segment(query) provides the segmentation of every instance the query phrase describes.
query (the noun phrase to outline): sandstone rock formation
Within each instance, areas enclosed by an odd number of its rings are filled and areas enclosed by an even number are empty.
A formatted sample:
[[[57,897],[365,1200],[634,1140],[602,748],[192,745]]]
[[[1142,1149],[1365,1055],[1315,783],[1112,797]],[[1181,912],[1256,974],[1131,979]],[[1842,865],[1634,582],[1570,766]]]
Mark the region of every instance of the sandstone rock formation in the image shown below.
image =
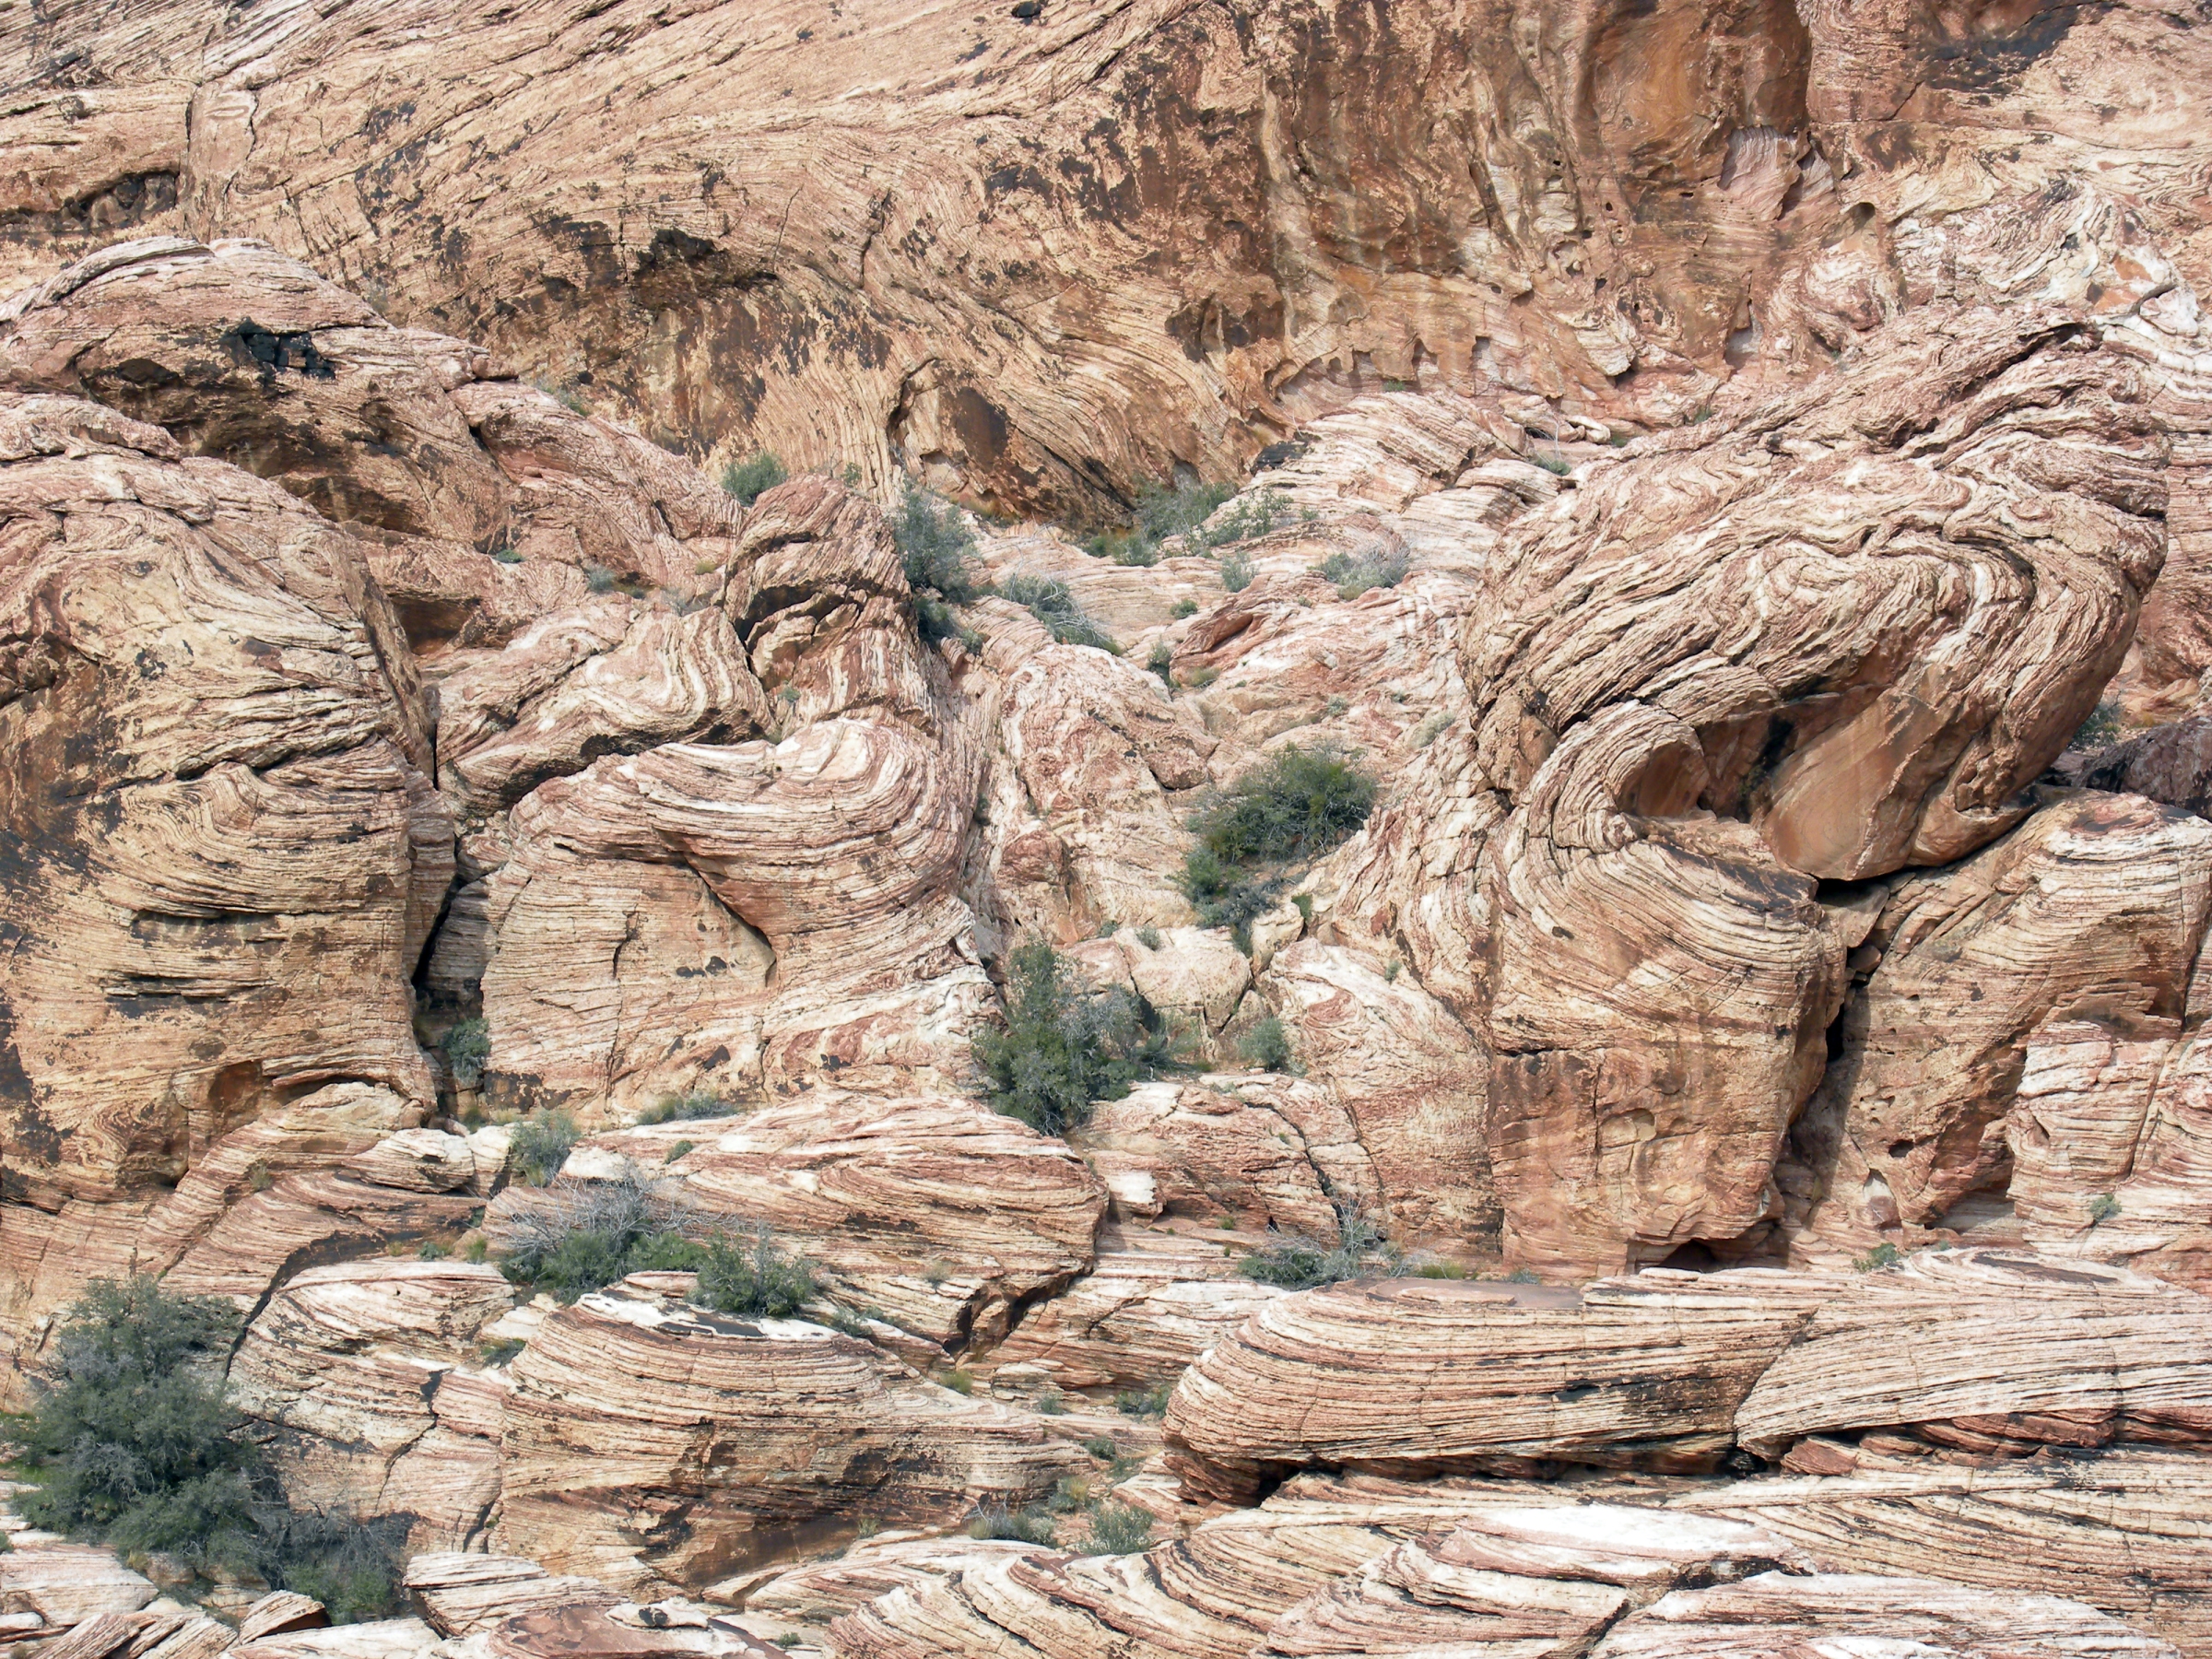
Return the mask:
[[[1536,1469],[1550,1462],[1665,1470],[1713,1469],[1733,1448],[1771,1459],[1803,1436],[1901,1428],[1936,1444],[2021,1455],[2041,1445],[2212,1444],[2212,1385],[2194,1360],[2212,1301],[2138,1275],[1991,1251],[1921,1253],[1900,1267],[1849,1279],[1749,1269],[1702,1276],[1661,1270],[1571,1289],[1412,1280],[1371,1281],[1271,1301],[1183,1375],[1165,1424],[1172,1461],[1192,1487],[1234,1500],[1288,1470],[1318,1465],[1394,1473]]]
[[[818,1088],[799,1100],[732,1118],[681,1121],[598,1136],[571,1154],[566,1170],[573,1180],[669,1176],[663,1192],[699,1226],[767,1227],[819,1269],[827,1288],[935,1345],[1003,1333],[1012,1309],[1051,1292],[1089,1264],[1104,1201],[1094,1179],[1065,1146],[965,1100],[864,1098]],[[543,1195],[512,1186],[491,1206],[486,1226],[496,1238]]]
[[[497,1541],[555,1571],[579,1573],[627,1592],[717,1578],[861,1512],[896,1519],[950,1521],[987,1500],[1020,1504],[1077,1466],[1080,1457],[1041,1434],[1035,1418],[928,1384],[865,1343],[800,1321],[731,1318],[665,1306],[652,1297],[597,1293],[550,1317],[514,1363],[501,1440],[502,1510]]]

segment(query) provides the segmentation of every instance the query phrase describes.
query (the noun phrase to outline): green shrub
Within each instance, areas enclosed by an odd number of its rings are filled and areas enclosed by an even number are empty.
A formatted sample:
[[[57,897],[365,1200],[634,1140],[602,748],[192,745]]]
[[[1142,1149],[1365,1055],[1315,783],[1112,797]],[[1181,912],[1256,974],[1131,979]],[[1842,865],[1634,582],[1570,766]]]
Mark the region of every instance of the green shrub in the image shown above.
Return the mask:
[[[1557,476],[1564,477],[1572,474],[1573,465],[1562,453],[1534,451],[1529,457],[1536,465]]]
[[[1139,942],[1147,950],[1156,952],[1163,948],[1164,939],[1158,928],[1147,924],[1136,930],[1136,936]]]
[[[1403,549],[1374,547],[1355,555],[1338,551],[1315,567],[1315,572],[1336,585],[1340,599],[1349,601],[1372,589],[1398,586],[1408,571],[1408,557]]]
[[[1288,877],[1283,866],[1291,859],[1314,857],[1342,842],[1365,821],[1374,801],[1377,784],[1343,755],[1325,746],[1305,750],[1289,745],[1247,772],[1189,822],[1200,840],[1186,856],[1179,885],[1206,927],[1229,927],[1241,947],[1250,949],[1250,924],[1276,903]]]
[[[472,1090],[479,1088],[491,1050],[488,1021],[480,1017],[460,1020],[446,1032],[440,1045],[456,1088]]]
[[[1288,1034],[1279,1018],[1270,1015],[1256,1023],[1239,1040],[1239,1055],[1249,1064],[1264,1071],[1281,1073],[1291,1069],[1292,1054]]]
[[[614,590],[617,585],[617,579],[613,571],[596,563],[583,565],[582,570],[588,591],[595,594],[605,594]]]
[[[619,1280],[629,1273],[654,1268],[683,1270],[698,1265],[698,1248],[683,1234],[677,1208],[661,1188],[632,1174],[618,1181],[562,1182],[549,1188],[546,1199],[516,1211],[509,1221],[514,1241],[500,1260],[500,1270],[510,1280],[547,1293],[565,1303]]]
[[[1242,592],[1250,586],[1255,576],[1255,571],[1252,559],[1241,554],[1230,554],[1223,557],[1219,562],[1219,576],[1225,590],[1230,593]]]
[[[790,1318],[818,1294],[818,1286],[806,1258],[780,1250],[769,1227],[759,1224],[735,1234],[712,1232],[700,1244],[698,1300],[726,1314]]]
[[[1030,610],[1058,641],[1112,651],[1114,647],[1112,640],[1092,621],[1065,582],[1054,578],[1018,573],[999,582],[999,595]]]
[[[1411,746],[1417,749],[1425,748],[1451,724],[1451,715],[1446,711],[1437,710],[1424,716],[1410,734]]]
[[[1886,1241],[1879,1243],[1867,1253],[1854,1259],[1853,1267],[1857,1272],[1867,1273],[1894,1265],[1901,1260],[1901,1255],[1895,1244]]]
[[[971,602],[982,593],[973,576],[974,537],[956,508],[935,498],[911,478],[906,481],[900,509],[891,520],[895,539],[900,551],[906,578],[914,595],[916,625],[925,640],[934,641],[956,636],[961,631],[948,606]]]
[[[241,1423],[218,1381],[229,1347],[237,1312],[221,1300],[174,1296],[143,1275],[123,1281],[97,1279],[65,1314],[49,1359],[32,1377],[33,1407],[16,1436],[37,1489],[22,1495],[21,1512],[34,1525],[105,1543],[123,1554],[171,1551],[195,1567],[252,1567],[261,1547],[250,1477],[258,1461],[253,1445],[236,1436]]]
[[[1203,551],[1206,544],[1195,535],[1206,519],[1236,492],[1233,485],[1183,485],[1148,484],[1141,488],[1128,529],[1103,533],[1088,538],[1084,545],[1094,556],[1108,558],[1120,565],[1147,567],[1157,564],[1162,556],[1162,544],[1182,535],[1192,551]]]
[[[713,1091],[700,1089],[682,1094],[663,1096],[641,1112],[635,1122],[640,1125],[652,1125],[676,1121],[689,1121],[736,1115],[742,1109],[740,1105]]]
[[[532,1114],[515,1125],[510,1142],[510,1160],[520,1168],[534,1185],[545,1185],[558,1173],[582,1135],[572,1116],[564,1110],[555,1109]]]
[[[1264,489],[1239,500],[1230,511],[1194,535],[1194,543],[1199,549],[1209,550],[1243,542],[1267,535],[1288,513],[1288,501],[1278,490]]]
[[[2092,1228],[2116,1218],[2122,1213],[2122,1207],[2114,1195],[2110,1193],[2094,1196],[2088,1205],[2088,1212]]]
[[[1171,616],[1177,619],[1183,619],[1195,615],[1199,607],[1195,600],[1188,597],[1177,602],[1171,610]]]
[[[1082,1442],[1084,1450],[1094,1458],[1109,1462],[1115,1460],[1119,1454],[1119,1450],[1112,1438],[1103,1435],[1088,1438]]]
[[[697,1148],[695,1143],[687,1139],[680,1139],[671,1145],[664,1159],[664,1165],[671,1164]]]
[[[1395,1272],[1399,1258],[1380,1231],[1369,1222],[1356,1203],[1342,1200],[1336,1204],[1337,1237],[1328,1241],[1293,1234],[1241,1262],[1240,1272],[1255,1281],[1295,1290],[1308,1289],[1359,1277]]]
[[[1425,1279],[1437,1280],[1465,1280],[1467,1277],[1467,1270],[1463,1265],[1448,1263],[1430,1263],[1419,1265],[1415,1271],[1415,1276]]]
[[[1147,1390],[1123,1390],[1115,1394],[1113,1405],[1123,1415],[1136,1418],[1153,1418],[1164,1416],[1172,1390],[1171,1383],[1161,1382]]]
[[[1117,1501],[1100,1504],[1090,1517],[1088,1548],[1091,1554],[1127,1554],[1140,1552],[1152,1544],[1153,1521],[1149,1514],[1135,1506]]]
[[[1146,668],[1171,687],[1173,683],[1171,671],[1172,649],[1165,639],[1155,640],[1147,659]]]
[[[1067,1409],[1064,1396],[1058,1389],[1049,1387],[1040,1392],[1035,1401],[1035,1409],[1040,1415],[1053,1416],[1065,1415]]]
[[[2069,740],[2067,747],[2069,750],[2085,750],[2101,747],[2118,738],[2123,728],[2123,710],[2116,700],[2105,700],[2100,701]]]
[[[288,1513],[276,1528],[270,1545],[271,1577],[277,1585],[323,1602],[334,1625],[393,1618],[404,1611],[400,1582],[405,1564],[408,1517],[390,1515],[367,1522],[321,1512]]]
[[[491,549],[490,557],[496,561],[505,565],[518,565],[524,561],[524,557],[509,540]]]
[[[1008,960],[1005,1026],[979,1033],[972,1047],[994,1108],[1047,1135],[1059,1135],[1088,1119],[1093,1102],[1122,1098],[1135,1081],[1177,1065],[1173,1037],[1149,1022],[1144,1006],[1125,990],[1088,991],[1077,983],[1066,959],[1043,939],[1032,939],[1016,947]]]
[[[723,488],[742,505],[748,507],[763,493],[785,481],[788,475],[780,459],[771,453],[762,450],[741,463],[734,461],[724,466],[721,479]]]
[[[1055,1523],[1051,1513],[1034,1506],[1016,1512],[1002,1506],[989,1506],[978,1510],[969,1524],[969,1536],[979,1540],[1000,1539],[1049,1547],[1054,1543]]]
[[[1504,1277],[1504,1282],[1512,1284],[1528,1285],[1535,1285],[1542,1282],[1539,1275],[1533,1270],[1524,1267],[1516,1269]]]

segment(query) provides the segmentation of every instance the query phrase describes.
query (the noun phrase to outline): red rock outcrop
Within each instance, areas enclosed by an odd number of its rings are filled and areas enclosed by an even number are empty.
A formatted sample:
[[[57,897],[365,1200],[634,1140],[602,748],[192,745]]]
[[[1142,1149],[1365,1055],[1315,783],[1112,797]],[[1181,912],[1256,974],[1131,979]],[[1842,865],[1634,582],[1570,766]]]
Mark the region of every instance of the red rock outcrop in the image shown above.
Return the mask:
[[[2125,1272],[1992,1252],[1922,1254],[1890,1272],[1842,1278],[1749,1270],[1700,1276],[1661,1270],[1571,1289],[1411,1280],[1368,1281],[1271,1301],[1186,1372],[1171,1403],[1166,1426],[1171,1462],[1195,1489],[1234,1499],[1284,1471],[1318,1464],[1389,1473],[1535,1468],[1547,1461],[1663,1469],[1712,1469],[1733,1446],[1772,1458],[1802,1436],[1830,1430],[1909,1430],[1927,1442],[2018,1455],[2043,1444],[2212,1443],[2212,1385],[2193,1360],[2212,1300]]]
[[[632,1593],[667,1581],[703,1583],[860,1516],[947,1523],[985,1500],[1019,1505],[1086,1461],[1040,1431],[1039,1419],[928,1384],[865,1343],[800,1321],[729,1318],[627,1294],[594,1294],[548,1318],[514,1363],[501,1448],[502,1511],[495,1542],[559,1572],[577,1572]]]
[[[1105,1200],[1095,1179],[1065,1145],[964,1099],[860,1097],[818,1088],[797,1100],[731,1118],[680,1121],[594,1137],[571,1155],[566,1171],[571,1180],[674,1176],[662,1190],[698,1225],[765,1226],[819,1269],[827,1289],[936,1345],[1003,1333],[1012,1310],[1052,1291],[1089,1265]],[[515,1215],[545,1201],[537,1190],[511,1187],[489,1207],[487,1230],[502,1237]]]
[[[1825,1085],[1794,1133],[1795,1155],[1781,1178],[1796,1191],[1792,1248],[1808,1261],[1839,1262],[1887,1237],[1911,1243],[1976,1190],[2003,1191],[2010,1164],[2006,1128],[2032,1032],[2046,1021],[2089,1018],[2122,1042],[2172,1036],[2187,1007],[2191,978],[2212,912],[2212,824],[2136,798],[2086,794],[2051,805],[1997,844],[1952,868],[1910,878],[1891,888],[1853,962],[1865,984],[1850,995],[1840,1026],[1846,1063]]]

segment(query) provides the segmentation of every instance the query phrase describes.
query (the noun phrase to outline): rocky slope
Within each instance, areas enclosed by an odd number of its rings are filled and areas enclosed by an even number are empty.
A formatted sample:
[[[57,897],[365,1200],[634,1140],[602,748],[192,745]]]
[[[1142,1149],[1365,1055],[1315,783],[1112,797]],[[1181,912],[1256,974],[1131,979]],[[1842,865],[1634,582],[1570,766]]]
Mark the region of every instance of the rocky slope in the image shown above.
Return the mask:
[[[0,1647],[49,1659],[510,1659],[572,1653],[891,1655],[2212,1654],[2212,1100],[2206,1080],[2212,445],[2212,45],[2193,6],[1417,5],[1047,0],[981,13],[788,6],[161,5],[2,18],[0,353],[0,1345],[18,1406],[88,1282],[138,1272],[236,1309],[227,1386],[294,1500],[404,1531],[406,1616],[333,1628],[314,1603],[226,1585],[195,1614],[161,1567],[25,1531],[0,1559]],[[1052,1135],[989,1109],[974,1047],[1018,995],[1016,947],[1044,939],[1077,984],[1180,1032],[1180,1063]],[[1347,754],[1379,787],[1358,830],[1276,870],[1229,926],[1184,877],[1203,807],[1291,748]],[[615,1263],[557,1298],[499,1264],[618,1213],[653,1237],[774,1239],[813,1274],[774,1313],[716,1312],[716,1265]],[[1133,564],[1085,550],[1077,535],[1198,477],[1241,486]],[[930,575],[901,474],[977,509],[969,585]],[[763,449],[795,475],[743,500],[712,473]]]

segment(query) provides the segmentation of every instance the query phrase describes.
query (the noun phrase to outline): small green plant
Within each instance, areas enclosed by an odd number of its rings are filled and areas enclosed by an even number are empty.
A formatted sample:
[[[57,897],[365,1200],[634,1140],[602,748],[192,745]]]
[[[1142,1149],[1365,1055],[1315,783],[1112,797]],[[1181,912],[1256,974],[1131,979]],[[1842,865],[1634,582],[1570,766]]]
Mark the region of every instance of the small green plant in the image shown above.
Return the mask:
[[[2087,1206],[2091,1227],[2102,1224],[2118,1217],[2122,1212],[2122,1206],[2112,1194],[2104,1194],[2093,1196]]]
[[[473,1265],[479,1265],[485,1262],[488,1253],[488,1241],[485,1236],[479,1233],[470,1239],[464,1253],[463,1259]]]
[[[791,1318],[820,1291],[810,1263],[802,1255],[781,1250],[765,1223],[732,1233],[715,1230],[693,1246],[693,1262],[699,1274],[697,1298],[703,1304],[724,1313],[777,1318]]]
[[[1172,686],[1172,649],[1165,639],[1154,641],[1147,658],[1146,668],[1169,686]]]
[[[1410,735],[1411,746],[1417,749],[1426,748],[1451,723],[1451,715],[1444,711],[1437,710],[1424,716],[1417,724]]]
[[[694,563],[694,575],[712,575],[718,573],[721,568],[720,564],[715,559],[701,559]]]
[[[424,1240],[418,1249],[418,1259],[429,1260],[441,1260],[450,1257],[452,1252],[450,1246],[437,1240]]]
[[[878,1518],[872,1516],[865,1516],[857,1524],[855,1529],[856,1536],[860,1539],[865,1540],[875,1537],[881,1530],[881,1524]]]
[[[1095,1504],[1088,1477],[1069,1475],[1056,1482],[1053,1494],[1043,1506],[1055,1514],[1066,1514],[1088,1509]]]
[[[696,1144],[688,1139],[679,1139],[672,1145],[664,1158],[664,1165],[672,1164],[697,1148]]]
[[[950,1265],[941,1260],[932,1260],[924,1265],[924,1279],[933,1288],[941,1288],[951,1277]]]
[[[245,1172],[246,1185],[251,1192],[259,1193],[267,1191],[274,1183],[275,1177],[265,1161],[257,1159],[250,1162]]]
[[[1248,556],[1239,553],[1225,555],[1219,561],[1218,575],[1224,588],[1228,593],[1240,593],[1250,587],[1257,573],[1253,561]]]
[[[1382,1233],[1368,1220],[1356,1201],[1335,1201],[1337,1234],[1334,1241],[1292,1234],[1241,1261],[1239,1271],[1255,1281],[1294,1290],[1307,1289],[1364,1277],[1395,1272],[1399,1257]]]
[[[542,376],[534,377],[531,383],[543,393],[552,397],[573,413],[585,416],[588,412],[582,397],[572,386],[562,385]]]
[[[940,1373],[935,1379],[940,1384],[954,1393],[965,1396],[972,1395],[974,1384],[973,1375],[964,1370],[955,1368]]]
[[[1117,1393],[1113,1401],[1114,1407],[1124,1415],[1138,1419],[1160,1418],[1164,1416],[1172,1389],[1171,1383],[1161,1382],[1147,1390],[1124,1390]]]
[[[1256,1023],[1238,1041],[1239,1056],[1261,1071],[1282,1073],[1290,1070],[1293,1055],[1287,1031],[1278,1016],[1269,1015]]]
[[[1003,579],[996,589],[1001,596],[1030,610],[1058,641],[1112,651],[1114,642],[1088,615],[1065,582],[1053,578],[1019,573]]]
[[[1148,1513],[1129,1504],[1116,1501],[1100,1504],[1090,1517],[1088,1547],[1090,1553],[1119,1555],[1136,1553],[1151,1547],[1154,1522]]]
[[[1276,903],[1291,860],[1317,856],[1342,842],[1365,821],[1378,791],[1375,782],[1340,752],[1324,746],[1308,749],[1288,745],[1249,771],[1189,821],[1199,841],[1187,855],[1179,884],[1206,927],[1228,926],[1241,948],[1250,949],[1250,923]]]
[[[1324,708],[1324,716],[1328,718],[1339,718],[1347,713],[1350,706],[1348,699],[1341,695],[1334,695],[1326,700]]]
[[[1468,1271],[1461,1265],[1446,1263],[1430,1263],[1421,1265],[1415,1269],[1415,1276],[1425,1279],[1437,1280],[1465,1280]]]
[[[750,507],[761,494],[785,481],[788,475],[780,459],[771,453],[762,451],[741,462],[734,461],[725,465],[721,477],[722,488],[743,506]]]
[[[1004,1027],[983,1030],[974,1039],[973,1052],[994,1108],[1047,1135],[1058,1135],[1088,1119],[1093,1102],[1122,1098],[1137,1080],[1178,1065],[1175,1038],[1126,990],[1090,991],[1077,984],[1070,964],[1044,939],[1031,939],[1016,947],[1008,959]]]
[[[959,636],[960,629],[948,606],[971,602],[982,593],[971,572],[975,538],[956,508],[935,498],[909,477],[892,527],[909,585],[913,594],[917,627],[925,640],[934,641]]]
[[[1221,1231],[1234,1231],[1238,1224],[1236,1216],[1230,1212],[1224,1212],[1218,1219],[1217,1226]]]
[[[978,1540],[1001,1539],[1048,1547],[1053,1545],[1055,1535],[1055,1520],[1048,1512],[1035,1506],[1019,1511],[1011,1511],[1003,1506],[988,1506],[978,1510],[969,1524],[969,1535]]]
[[[1504,1282],[1514,1284],[1535,1285],[1542,1282],[1539,1275],[1530,1268],[1517,1268],[1504,1277]]]
[[[1036,1399],[1035,1408],[1041,1415],[1051,1416],[1065,1415],[1067,1409],[1064,1396],[1058,1389],[1049,1387],[1040,1392]]]
[[[1556,476],[1565,477],[1572,473],[1573,465],[1564,455],[1556,452],[1534,451],[1529,457],[1536,465]]]
[[[690,1121],[732,1116],[739,1112],[742,1107],[722,1095],[709,1090],[696,1089],[681,1095],[665,1095],[642,1110],[635,1121],[638,1125],[653,1125],[677,1121]]]
[[[491,549],[490,557],[497,562],[506,565],[518,565],[524,561],[524,556],[510,542],[504,542]]]
[[[1333,554],[1314,569],[1315,573],[1336,585],[1340,599],[1349,601],[1372,589],[1395,587],[1403,581],[1408,571],[1408,557],[1403,548],[1377,547],[1354,554],[1340,552]]]
[[[1253,539],[1270,533],[1288,512],[1288,503],[1280,491],[1266,488],[1237,500],[1230,508],[1191,535],[1194,550],[1207,551]]]
[[[1903,1258],[1894,1243],[1884,1241],[1865,1253],[1853,1259],[1853,1268],[1860,1273],[1867,1273],[1888,1267],[1897,1264]]]
[[[456,1089],[474,1090],[480,1087],[491,1050],[488,1024],[482,1017],[460,1020],[446,1032],[440,1045]]]
[[[1171,616],[1176,619],[1183,619],[1195,615],[1198,609],[1197,601],[1187,597],[1177,602],[1171,611]]]
[[[238,1317],[224,1300],[173,1295],[144,1276],[124,1280],[96,1279],[64,1314],[50,1360],[32,1377],[32,1410],[14,1434],[38,1488],[21,1495],[21,1512],[32,1524],[107,1544],[124,1555],[159,1551],[176,1553],[195,1568],[253,1566],[259,1552],[258,1528],[249,1478],[258,1464],[253,1444],[240,1437],[241,1420],[217,1382]]]
[[[519,1339],[504,1339],[482,1344],[478,1350],[479,1363],[488,1368],[504,1365],[521,1353],[526,1345]]]
[[[1400,959],[1394,957],[1385,965],[1383,974],[1386,983],[1394,983],[1403,971],[1403,964]]]
[[[390,1618],[401,1610],[400,1580],[404,1570],[408,1516],[386,1516],[366,1521],[336,1513],[293,1511],[270,1527],[268,1576],[286,1588],[323,1603],[332,1622],[340,1625]]]
[[[1159,929],[1155,926],[1147,924],[1136,930],[1136,936],[1140,944],[1147,950],[1156,952],[1163,947],[1164,940]]]
[[[2118,738],[2123,728],[2123,710],[2117,701],[2110,699],[2100,701],[2068,741],[2068,750],[2087,750],[2101,747]]]
[[[582,1135],[573,1117],[563,1109],[553,1109],[534,1113],[515,1125],[510,1140],[509,1158],[534,1185],[544,1186],[558,1173]]]
[[[1216,683],[1220,677],[1220,670],[1212,666],[1204,666],[1189,671],[1184,677],[1182,683],[1186,688],[1203,689]]]
[[[1154,566],[1162,556],[1163,544],[1181,535],[1193,551],[1205,550],[1195,533],[1216,509],[1236,493],[1233,486],[1148,484],[1140,489],[1128,529],[1092,535],[1084,545],[1088,552],[1124,566]]]
[[[1119,1450],[1115,1442],[1110,1436],[1099,1435],[1086,1439],[1082,1443],[1084,1451],[1094,1458],[1111,1463],[1119,1456]]]

